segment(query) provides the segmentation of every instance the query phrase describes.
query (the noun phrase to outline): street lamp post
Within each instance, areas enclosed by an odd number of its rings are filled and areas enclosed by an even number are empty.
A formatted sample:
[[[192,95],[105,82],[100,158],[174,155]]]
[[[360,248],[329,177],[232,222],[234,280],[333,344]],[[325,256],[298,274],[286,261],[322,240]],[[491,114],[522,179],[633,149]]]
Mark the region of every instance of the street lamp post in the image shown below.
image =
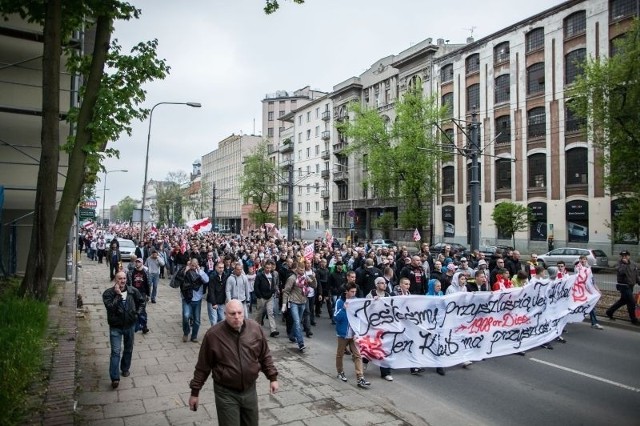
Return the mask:
[[[144,182],[143,187],[143,192],[141,210],[141,217],[140,222],[141,226],[140,233],[140,241],[144,241],[144,213],[146,205],[147,182],[148,174],[148,170],[149,150],[150,144],[151,130],[152,118],[153,112],[157,106],[165,104],[180,105],[185,105],[196,108],[200,108],[201,104],[197,102],[159,102],[154,105],[151,109],[149,116],[148,136],[147,140],[145,162]]]
[[[120,169],[118,170],[111,170],[105,171],[104,184],[103,190],[102,211],[102,218],[103,226],[106,226],[106,222],[104,217],[105,215],[105,209],[106,193],[106,189],[107,177],[109,173],[116,172],[123,172],[125,173],[129,171],[124,169]],[[110,221],[110,216],[109,219]]]

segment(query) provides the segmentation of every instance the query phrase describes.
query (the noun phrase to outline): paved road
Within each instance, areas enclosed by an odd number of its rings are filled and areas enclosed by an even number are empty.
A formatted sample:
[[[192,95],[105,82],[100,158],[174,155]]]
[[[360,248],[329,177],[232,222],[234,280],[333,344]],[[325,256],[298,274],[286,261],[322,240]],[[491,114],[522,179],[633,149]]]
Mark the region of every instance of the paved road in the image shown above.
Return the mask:
[[[380,379],[378,367],[370,365],[366,377],[373,383],[370,392],[386,399],[403,411],[414,414],[434,426],[455,424],[476,425],[530,425],[549,424],[578,425],[639,425],[637,409],[640,405],[640,371],[637,367],[640,344],[640,329],[611,327],[602,319],[605,330],[593,330],[588,323],[570,324],[564,334],[568,344],[555,343],[552,350],[540,349],[529,351],[524,357],[516,355],[490,359],[476,363],[468,369],[457,367],[448,368],[444,377],[439,376],[433,370],[423,373],[421,377],[410,375],[406,369],[393,371],[394,381],[390,383]],[[335,334],[325,313],[314,328],[314,336],[307,341],[310,347],[307,359],[315,367],[328,372],[334,371]],[[346,373],[353,377],[353,369],[346,363]]]

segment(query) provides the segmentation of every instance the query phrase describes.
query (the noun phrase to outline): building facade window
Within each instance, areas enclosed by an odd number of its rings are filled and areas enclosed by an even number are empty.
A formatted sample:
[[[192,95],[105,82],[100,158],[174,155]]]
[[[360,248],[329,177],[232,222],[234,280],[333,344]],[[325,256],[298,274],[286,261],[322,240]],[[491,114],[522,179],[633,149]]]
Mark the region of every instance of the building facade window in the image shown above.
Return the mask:
[[[587,148],[579,147],[581,148],[574,148],[567,151],[565,156],[566,160],[566,185],[588,184],[588,163]]]
[[[455,172],[453,166],[447,166],[442,169],[443,178],[442,179],[443,184],[442,193],[447,195],[454,194],[455,186]]]
[[[273,111],[269,111],[268,114],[268,121],[273,121],[274,119],[274,113]]]
[[[527,133],[529,138],[540,137],[546,135],[546,113],[544,107],[531,108],[528,112],[527,127]]]
[[[446,129],[444,132],[442,143],[443,151],[448,154],[452,154],[455,153],[455,147],[454,130],[452,129]],[[447,158],[447,160],[449,159],[451,158]]]
[[[541,63],[536,63],[527,68],[527,94],[530,95],[538,93],[543,92],[545,87],[545,69],[544,62],[539,62]]]
[[[504,74],[496,77],[494,85],[494,103],[499,104],[497,103],[508,102],[510,99],[510,74]]]
[[[622,43],[623,40],[626,34],[622,34],[610,40],[609,45],[609,57],[612,57],[619,53],[620,48],[618,47],[620,43]]]
[[[510,143],[511,139],[511,132],[510,115],[505,115],[495,118],[495,132],[496,143],[500,144],[505,143]]]
[[[586,49],[582,48],[581,49],[577,49],[570,52],[565,56],[565,84],[567,85],[571,84],[575,81],[576,77],[582,73],[582,68],[584,64],[586,57]]]
[[[271,138],[272,137],[274,136],[274,129],[271,127],[270,126],[267,130],[267,136]]]
[[[610,21],[617,21],[626,18],[638,15],[638,0],[610,0],[609,5],[610,17]]]
[[[479,84],[473,84],[467,88],[466,98],[467,104],[467,111],[479,110],[480,104],[480,89]]]
[[[494,65],[509,61],[510,53],[509,42],[502,42],[494,47]]]
[[[569,133],[573,132],[577,132],[581,130],[585,126],[586,122],[582,117],[580,117],[571,109],[569,100],[565,102],[565,132]]]
[[[444,65],[441,69],[441,83],[445,83],[453,80],[453,64],[446,64],[448,65]]]
[[[311,204],[310,202],[306,202],[305,208],[306,206],[306,212],[310,212],[311,210],[310,206]]]
[[[537,28],[532,30],[527,33],[526,38],[526,53],[528,53],[539,50],[544,48],[544,28],[540,27],[542,28]]]
[[[586,33],[586,11],[577,11],[564,19],[564,38],[567,39],[579,35]]]
[[[480,68],[480,58],[478,53],[470,55],[466,58],[465,63],[466,75],[472,74],[476,72],[479,72]]]
[[[502,190],[511,189],[511,160],[507,159],[498,159],[496,162],[496,190]]]
[[[342,183],[338,185],[338,200],[341,201],[348,200],[348,187],[346,184]]]
[[[449,117],[447,118],[453,117],[453,93],[447,93],[441,96],[441,105],[446,108],[446,112],[445,117]]]
[[[283,110],[279,110],[278,118],[279,117],[281,117],[285,115],[285,111]]]
[[[528,157],[528,188],[546,188],[546,158],[545,154],[541,153],[539,154],[533,154]]]

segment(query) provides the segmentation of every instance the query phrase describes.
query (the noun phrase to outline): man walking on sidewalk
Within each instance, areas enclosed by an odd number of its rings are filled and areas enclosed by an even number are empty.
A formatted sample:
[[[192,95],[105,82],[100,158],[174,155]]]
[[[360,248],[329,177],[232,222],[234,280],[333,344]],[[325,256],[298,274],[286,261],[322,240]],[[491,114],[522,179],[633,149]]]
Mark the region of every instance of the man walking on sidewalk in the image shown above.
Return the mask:
[[[259,324],[252,320],[245,320],[245,304],[235,299],[227,303],[225,309],[225,320],[211,327],[205,334],[196,364],[193,378],[190,382],[191,395],[189,399],[189,406],[192,411],[198,410],[199,393],[208,377],[212,376],[214,383],[215,402],[219,426],[233,425],[254,426],[259,425],[259,415],[258,398],[256,390],[256,381],[261,370],[270,381],[270,393],[273,394],[278,391],[277,370],[273,362],[266,337]]]
[[[137,289],[131,286],[127,286],[127,278],[125,273],[121,271],[116,274],[114,285],[103,292],[103,302],[107,311],[107,320],[109,325],[110,343],[111,348],[109,372],[113,390],[119,386],[120,376],[120,370],[125,378],[129,376],[135,335],[134,327],[138,317],[143,311],[145,306],[145,299]],[[124,339],[124,350],[121,357],[121,346]]]
[[[271,260],[267,260],[262,271],[257,272],[254,288],[254,293],[257,299],[257,305],[255,317],[255,322],[262,323],[265,313],[268,319],[271,332],[270,337],[276,337],[279,335],[274,316],[274,295],[277,293],[279,285],[279,278],[278,273],[274,271],[275,263]]]
[[[633,324],[637,325],[639,322],[635,314],[635,302],[633,296],[633,288],[636,283],[640,283],[640,275],[636,263],[630,259],[630,253],[625,250],[620,253],[620,260],[617,266],[617,281],[616,288],[620,293],[620,299],[615,303],[606,311],[606,315],[613,321],[613,314],[621,307],[626,305],[630,319]]]

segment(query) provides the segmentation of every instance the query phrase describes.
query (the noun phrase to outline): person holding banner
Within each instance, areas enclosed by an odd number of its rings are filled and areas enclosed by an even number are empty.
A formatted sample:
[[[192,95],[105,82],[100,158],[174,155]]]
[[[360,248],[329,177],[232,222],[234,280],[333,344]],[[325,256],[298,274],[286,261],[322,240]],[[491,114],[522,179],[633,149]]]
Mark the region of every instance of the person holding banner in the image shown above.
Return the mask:
[[[371,290],[366,296],[366,298],[376,300],[382,297],[391,297],[391,295],[387,289],[387,280],[383,277],[379,277],[375,279],[375,289]],[[380,373],[382,378],[388,381],[393,381],[393,378],[391,374],[391,369],[387,367],[380,367]],[[369,359],[363,358],[363,363],[367,364]]]
[[[357,287],[354,282],[348,282],[345,286],[345,291],[341,297],[337,300],[335,310],[334,316],[336,323],[336,331],[338,343],[336,353],[336,361],[337,377],[344,382],[348,380],[344,372],[343,364],[343,360],[345,353],[345,349],[349,348],[354,363],[358,387],[365,388],[370,388],[370,383],[364,378],[363,361],[357,344],[354,339],[354,334],[349,324],[346,310],[349,304],[349,300],[356,297]]]

